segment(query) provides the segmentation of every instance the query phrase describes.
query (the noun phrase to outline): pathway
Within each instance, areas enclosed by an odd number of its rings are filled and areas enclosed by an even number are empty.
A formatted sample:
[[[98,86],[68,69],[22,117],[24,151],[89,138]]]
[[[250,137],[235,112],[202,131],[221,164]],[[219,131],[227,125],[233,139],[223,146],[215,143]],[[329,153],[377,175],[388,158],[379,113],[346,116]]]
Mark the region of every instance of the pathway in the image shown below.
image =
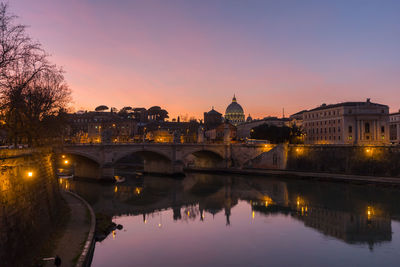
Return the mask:
[[[90,227],[90,218],[88,214],[88,210],[83,202],[74,196],[66,192],[62,192],[61,194],[68,204],[71,210],[70,218],[63,235],[57,242],[56,247],[54,251],[54,255],[57,255],[61,258],[62,262],[61,266],[74,266],[76,263],[82,251],[84,245],[87,239],[88,234]],[[47,262],[46,267],[54,266],[54,264],[51,260],[51,262]]]

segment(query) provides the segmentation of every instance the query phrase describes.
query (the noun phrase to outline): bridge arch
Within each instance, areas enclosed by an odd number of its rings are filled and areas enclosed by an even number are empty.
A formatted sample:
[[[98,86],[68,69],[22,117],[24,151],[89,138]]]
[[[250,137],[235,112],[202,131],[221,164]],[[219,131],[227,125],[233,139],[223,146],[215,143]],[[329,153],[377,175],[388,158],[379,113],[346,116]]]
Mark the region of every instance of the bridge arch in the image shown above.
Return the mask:
[[[133,149],[135,150],[130,150],[120,154],[115,157],[113,161],[113,165],[117,164],[121,160],[131,155],[136,155],[143,159],[143,168],[144,172],[148,173],[159,174],[173,174],[182,171],[176,169],[179,164],[177,164],[171,159],[169,155],[167,155],[161,151],[157,151],[146,149]]]
[[[99,166],[101,165],[101,163],[100,159],[97,158],[91,154],[86,153],[77,151],[65,151],[59,155],[65,155],[70,158],[78,158],[88,160],[95,163]]]
[[[75,177],[84,178],[92,178],[99,179],[102,177],[102,173],[100,160],[89,154],[73,151],[64,151],[60,156],[60,167],[72,169]]]
[[[195,150],[188,153],[183,156],[183,161],[187,167],[202,168],[223,168],[225,165],[225,160],[223,156],[219,153],[215,151],[206,149],[202,149],[198,150]]]
[[[122,159],[131,155],[137,155],[144,159],[142,160],[152,161],[159,160],[164,161],[171,162],[170,156],[163,153],[163,152],[151,150],[149,149],[134,149],[120,154],[116,156],[113,161],[114,164],[119,162]]]

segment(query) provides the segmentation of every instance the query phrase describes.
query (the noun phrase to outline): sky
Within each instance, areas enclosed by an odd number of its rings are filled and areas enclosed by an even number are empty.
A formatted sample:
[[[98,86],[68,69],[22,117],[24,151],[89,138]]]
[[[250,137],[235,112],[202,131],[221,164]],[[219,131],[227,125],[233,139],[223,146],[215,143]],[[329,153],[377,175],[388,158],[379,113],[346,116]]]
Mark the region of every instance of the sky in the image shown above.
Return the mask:
[[[28,33],[42,44],[50,54],[53,62],[64,68],[66,79],[73,92],[71,105],[77,110],[83,109],[92,110],[99,105],[121,108],[127,106],[148,108],[157,105],[169,111],[170,119],[182,114],[199,118],[213,106],[223,114],[234,93],[246,114],[256,118],[262,118],[266,116],[281,116],[284,107],[285,116],[321,105],[347,101],[364,101],[368,98],[375,102],[389,105],[391,113],[400,109],[400,1],[378,0],[320,0],[316,1],[302,0],[291,1],[287,0],[180,0],[140,1],[124,0],[8,0],[11,11],[20,17],[18,21],[29,26]]]

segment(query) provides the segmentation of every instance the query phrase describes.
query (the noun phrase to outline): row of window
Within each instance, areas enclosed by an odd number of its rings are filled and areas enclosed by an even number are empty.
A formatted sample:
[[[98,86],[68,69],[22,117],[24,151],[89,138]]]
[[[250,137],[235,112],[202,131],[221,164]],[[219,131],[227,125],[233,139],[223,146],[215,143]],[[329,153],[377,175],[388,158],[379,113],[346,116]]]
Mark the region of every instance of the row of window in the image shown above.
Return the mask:
[[[342,121],[339,119],[337,120],[329,120],[313,122],[305,123],[305,126],[320,126],[329,124],[328,125],[339,123],[338,124]]]
[[[317,113],[305,114],[305,119],[317,118],[322,117],[331,116],[335,116],[340,115],[340,110],[334,110],[332,111],[326,111]]]
[[[331,127],[327,128],[315,128],[309,129],[308,134],[321,134],[326,133],[324,134],[331,133],[336,133],[336,130],[339,134],[341,132],[341,128],[340,127],[334,128],[336,127]]]

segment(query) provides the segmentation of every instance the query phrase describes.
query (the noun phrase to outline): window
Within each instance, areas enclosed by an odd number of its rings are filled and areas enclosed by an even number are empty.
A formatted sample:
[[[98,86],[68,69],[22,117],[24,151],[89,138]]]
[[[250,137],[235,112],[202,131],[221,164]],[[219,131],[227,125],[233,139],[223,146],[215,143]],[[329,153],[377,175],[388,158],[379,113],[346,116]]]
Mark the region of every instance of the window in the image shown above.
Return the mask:
[[[370,125],[367,121],[367,123],[365,123],[365,133],[370,133]]]
[[[381,128],[381,133],[385,133],[385,127],[383,125]]]
[[[348,128],[348,132],[351,133],[352,133],[352,128],[351,124]]]

